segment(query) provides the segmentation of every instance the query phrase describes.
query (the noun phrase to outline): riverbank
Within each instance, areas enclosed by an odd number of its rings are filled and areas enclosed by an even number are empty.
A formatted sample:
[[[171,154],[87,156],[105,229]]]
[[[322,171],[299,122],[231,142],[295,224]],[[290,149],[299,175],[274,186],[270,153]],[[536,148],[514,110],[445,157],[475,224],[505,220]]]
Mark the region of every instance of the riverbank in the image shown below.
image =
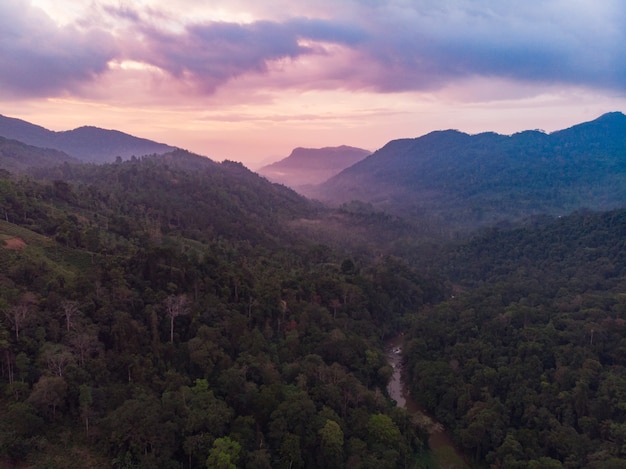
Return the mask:
[[[418,416],[428,428],[429,436],[428,443],[438,466],[443,469],[472,469],[464,455],[454,444],[450,436],[442,425],[420,405],[412,399],[408,387],[404,384],[403,375],[402,352],[404,337],[402,334],[387,342],[385,349],[388,362],[393,367],[393,374],[387,388],[390,397],[395,400],[398,406],[406,409],[410,414]]]

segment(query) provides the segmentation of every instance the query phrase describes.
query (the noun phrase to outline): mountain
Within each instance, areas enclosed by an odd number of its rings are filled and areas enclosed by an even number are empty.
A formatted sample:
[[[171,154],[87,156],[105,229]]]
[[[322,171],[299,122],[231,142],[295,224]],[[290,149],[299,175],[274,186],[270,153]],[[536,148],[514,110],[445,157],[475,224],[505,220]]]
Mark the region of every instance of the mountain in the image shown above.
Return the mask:
[[[326,147],[317,149],[300,147],[293,150],[288,157],[269,165],[265,166],[258,171],[261,175],[274,182],[280,183],[295,188],[312,184],[320,184],[344,169],[362,160],[372,153],[367,150],[343,145],[336,147]]]
[[[30,168],[39,168],[55,166],[65,162],[78,164],[79,160],[57,150],[46,148],[41,148],[25,144],[21,142],[0,137],[0,168],[13,172],[22,172]]]
[[[446,429],[471,466],[624,468],[626,363],[625,353],[626,209],[603,213],[583,211],[564,217],[541,217],[519,229],[487,228],[468,241],[440,242],[415,240],[413,226],[364,202],[347,203],[334,213],[230,160],[220,163],[180,150],[103,164],[65,164],[35,171],[26,179],[0,175],[0,467],[66,467],[97,468],[111,466],[146,468],[199,467],[230,467],[406,467],[432,467],[441,453],[450,462],[451,445],[430,452],[427,442],[434,427]],[[547,165],[550,148],[591,179],[598,164],[620,173],[610,151],[624,155],[619,114],[596,123],[549,135],[533,132],[515,137],[538,149],[527,171]],[[492,169],[478,150],[468,156],[467,147],[491,149],[509,138],[485,133],[479,139],[456,132],[440,132],[429,137],[434,148],[446,147],[483,164],[484,179],[493,183]],[[396,404],[385,391],[395,373],[387,358],[389,338],[407,363],[403,385],[434,419]],[[342,233],[346,242],[362,238],[361,246],[334,247],[319,241]],[[394,232],[406,237],[399,247],[414,255],[390,255],[384,245],[399,238]],[[477,191],[487,192],[486,183],[475,176]],[[573,169],[567,171],[576,189],[581,185]],[[508,189],[504,175],[500,194]]]
[[[128,222],[144,230],[144,222],[154,223],[153,219],[158,212],[159,231],[169,233],[175,230],[192,239],[211,239],[216,236],[225,236],[231,239],[259,240],[276,236],[279,231],[283,236],[288,230],[287,223],[296,218],[311,216],[316,210],[311,202],[287,187],[271,183],[237,162],[227,161],[217,163],[205,157],[182,150],[176,150],[162,155],[150,155],[121,162],[101,165],[65,165],[43,170],[34,170],[30,172],[35,178],[85,185],[100,193],[102,198],[116,197],[123,206]]]
[[[0,115],[0,136],[38,147],[55,149],[86,162],[100,163],[113,161],[119,156],[126,160],[132,156],[141,156],[149,154],[162,154],[176,149],[167,145],[113,130],[107,130],[90,126],[84,126],[73,130],[57,132],[48,130],[43,127],[21,120]]]
[[[434,225],[458,228],[473,228],[508,220],[518,220],[537,214],[562,215],[583,207],[600,211],[626,205],[626,115],[616,112],[603,115],[595,120],[549,134],[538,131],[525,131],[509,136],[490,133],[471,135],[454,130],[437,131],[418,138],[394,140],[362,161],[346,169],[326,182],[306,192],[310,196],[338,204],[353,200],[360,200],[395,213],[416,216]]]

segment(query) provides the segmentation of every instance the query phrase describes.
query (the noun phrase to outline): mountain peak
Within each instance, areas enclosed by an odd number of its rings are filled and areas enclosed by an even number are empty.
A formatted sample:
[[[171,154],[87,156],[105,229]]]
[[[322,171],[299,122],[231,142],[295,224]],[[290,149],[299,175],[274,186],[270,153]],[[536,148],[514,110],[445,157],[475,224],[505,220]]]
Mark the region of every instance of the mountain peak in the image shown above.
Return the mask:
[[[626,122],[626,115],[621,112],[617,111],[613,111],[615,112],[608,112],[602,115],[596,119],[596,121],[617,120],[617,121]]]
[[[371,151],[345,145],[334,147],[312,148],[296,147],[288,157],[259,169],[259,173],[272,181],[284,184],[292,187],[296,187],[308,184],[318,184],[337,174],[344,169],[360,161],[370,155]]]

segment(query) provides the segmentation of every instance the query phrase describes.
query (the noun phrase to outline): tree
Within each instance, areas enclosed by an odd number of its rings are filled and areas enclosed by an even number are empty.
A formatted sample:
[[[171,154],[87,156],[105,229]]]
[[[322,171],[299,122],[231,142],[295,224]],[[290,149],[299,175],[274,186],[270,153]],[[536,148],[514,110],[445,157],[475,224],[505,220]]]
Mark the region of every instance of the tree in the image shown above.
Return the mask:
[[[237,465],[239,461],[241,452],[241,445],[237,442],[226,436],[226,437],[216,439],[208,457],[206,463],[208,469],[237,469]]]
[[[66,321],[66,327],[68,333],[71,326],[72,317],[79,313],[78,303],[74,301],[65,300],[61,302],[62,311]]]
[[[131,460],[139,461],[143,467],[157,467],[157,461],[160,462],[160,467],[165,467],[173,451],[172,446],[175,442],[178,431],[171,415],[165,412],[160,400],[152,394],[140,394],[135,398],[126,400],[114,411],[109,412],[104,423],[109,429],[110,433],[109,440],[111,445],[117,449],[119,457],[129,453]]]
[[[89,433],[89,418],[93,415],[93,411],[92,407],[93,401],[92,390],[90,386],[83,384],[79,388],[79,400],[80,416],[84,419],[85,425],[85,430],[88,435]]]
[[[43,348],[41,356],[43,360],[47,365],[50,372],[60,377],[62,376],[66,367],[74,362],[74,357],[66,346],[59,344],[55,344],[47,343]]]
[[[10,308],[5,314],[13,325],[15,330],[16,340],[19,340],[19,334],[20,330],[26,323],[33,308],[33,306],[37,304],[37,298],[33,292],[28,292],[23,294],[19,301]]]
[[[56,409],[65,402],[65,399],[67,391],[67,384],[62,376],[42,376],[34,386],[28,401],[42,410],[46,411],[50,409],[52,410],[52,418],[56,419]]]
[[[179,316],[188,314],[189,310],[187,306],[187,298],[184,294],[182,295],[171,295],[167,297],[164,301],[166,312],[170,319],[170,343],[173,343],[174,331],[174,319]]]
[[[387,446],[393,446],[398,444],[401,435],[397,426],[389,416],[380,413],[370,416],[368,424],[368,431],[373,442],[380,443]]]
[[[338,423],[333,420],[328,419],[323,427],[318,432],[320,436],[324,466],[330,468],[338,468],[343,466],[343,456],[344,434]]]
[[[279,468],[293,469],[299,468],[304,465],[304,461],[302,460],[300,444],[300,437],[291,433],[286,433],[284,436],[283,441],[280,447],[279,453],[281,457]]]
[[[99,350],[102,344],[99,342],[95,331],[82,331],[74,335],[70,339],[70,344],[74,351],[78,353],[81,367],[84,366],[85,359]]]

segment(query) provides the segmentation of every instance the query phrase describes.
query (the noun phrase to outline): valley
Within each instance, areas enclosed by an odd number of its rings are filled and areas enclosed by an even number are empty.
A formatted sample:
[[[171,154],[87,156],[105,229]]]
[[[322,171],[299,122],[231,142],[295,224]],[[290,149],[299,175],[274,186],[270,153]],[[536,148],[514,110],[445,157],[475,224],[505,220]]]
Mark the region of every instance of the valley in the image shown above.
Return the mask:
[[[603,469],[624,467],[626,363],[623,358],[626,279],[626,233],[623,114],[614,113],[554,134],[532,132],[510,137],[446,131],[388,145],[362,158],[315,188],[323,200],[308,198],[282,184],[275,184],[233,161],[218,162],[180,149],[96,163],[5,137],[0,146],[0,467],[146,467],[220,467],[271,468],[468,467],[520,468],[567,467]],[[409,406],[408,394],[420,405]]]

